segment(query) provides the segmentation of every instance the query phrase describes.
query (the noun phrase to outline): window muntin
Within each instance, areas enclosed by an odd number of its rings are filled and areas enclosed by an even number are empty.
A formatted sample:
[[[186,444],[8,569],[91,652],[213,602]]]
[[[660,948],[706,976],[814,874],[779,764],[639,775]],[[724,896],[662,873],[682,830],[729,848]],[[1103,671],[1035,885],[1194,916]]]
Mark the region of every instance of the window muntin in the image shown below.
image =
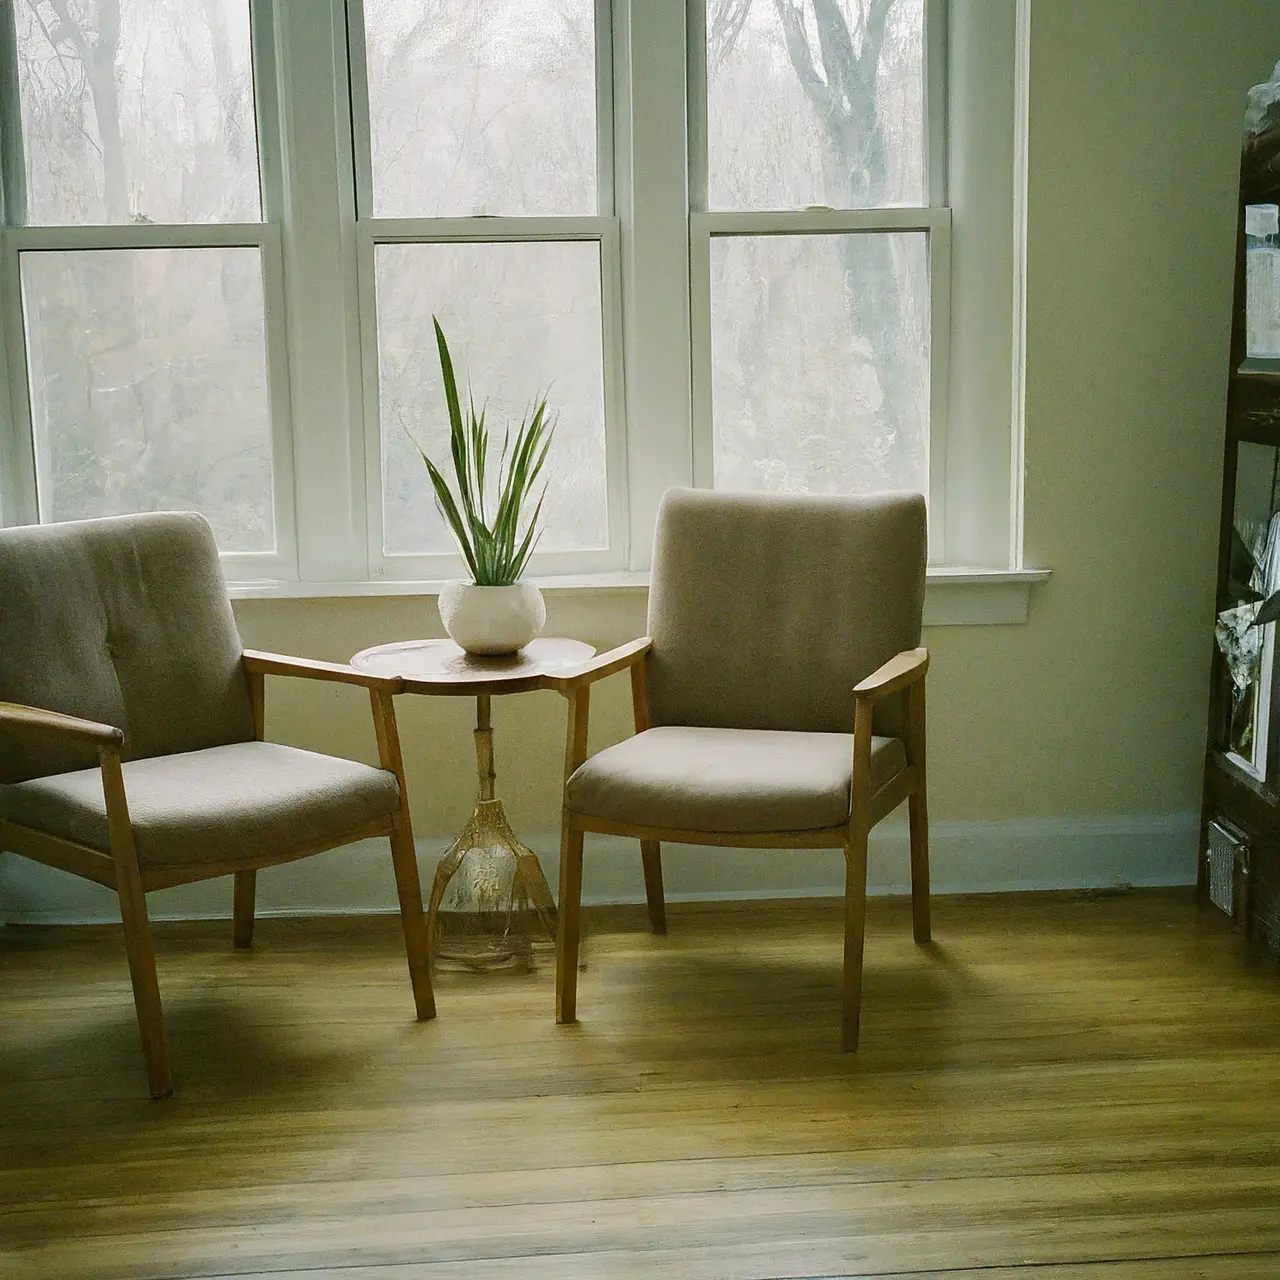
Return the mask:
[[[248,222],[261,217],[248,0],[29,0],[14,5],[16,55],[25,160],[26,220],[29,225]]]

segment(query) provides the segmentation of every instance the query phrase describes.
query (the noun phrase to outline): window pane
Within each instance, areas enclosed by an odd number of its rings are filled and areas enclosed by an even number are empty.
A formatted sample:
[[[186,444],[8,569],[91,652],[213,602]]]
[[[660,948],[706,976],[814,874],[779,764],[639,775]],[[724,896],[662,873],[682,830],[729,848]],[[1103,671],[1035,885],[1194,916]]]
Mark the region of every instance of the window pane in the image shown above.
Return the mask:
[[[431,316],[438,316],[448,341],[462,398],[469,382],[478,408],[486,406],[491,437],[500,444],[505,423],[519,424],[531,403],[545,393],[558,418],[544,476],[549,478],[540,551],[599,549],[608,545],[599,245],[595,242],[542,243],[382,245],[377,248],[377,304],[384,483],[384,543],[387,554],[450,552],[455,547],[437,510],[416,440],[450,477],[449,428]]]
[[[265,349],[263,290],[259,251],[253,248],[24,252],[21,269],[42,518],[51,521],[161,509],[199,510],[211,521],[223,552],[274,550],[271,443]]]
[[[708,159],[709,208],[726,210],[797,209],[812,205],[855,208],[924,203],[924,153],[923,0],[891,0],[880,22],[884,0],[790,0],[786,3],[751,3],[747,0],[707,0]]]
[[[29,0],[14,6],[26,161],[28,221],[35,224],[166,223],[257,220],[260,215],[248,0]]]
[[[596,214],[597,206],[594,0],[377,0],[364,0],[375,216],[383,217]]]
[[[714,470],[716,487],[767,492],[810,493],[856,492],[890,488],[927,492],[930,347],[926,234],[922,233],[714,238],[711,243]]]

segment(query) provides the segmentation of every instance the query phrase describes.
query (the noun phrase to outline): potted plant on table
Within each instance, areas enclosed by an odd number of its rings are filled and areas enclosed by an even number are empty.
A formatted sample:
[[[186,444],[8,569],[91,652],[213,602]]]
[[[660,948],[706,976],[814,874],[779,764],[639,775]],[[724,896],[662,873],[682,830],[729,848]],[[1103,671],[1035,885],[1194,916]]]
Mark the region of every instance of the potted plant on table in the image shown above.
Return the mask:
[[[483,406],[478,415],[470,393],[464,419],[448,346],[440,323],[433,318],[447,405],[455,493],[442,472],[419,445],[434,491],[437,505],[461,551],[471,578],[448,583],[439,595],[439,611],[446,633],[468,653],[489,655],[514,653],[535,637],[546,621],[545,603],[537,587],[520,579],[540,535],[540,520],[547,489],[544,483],[535,503],[532,496],[545,463],[555,425],[543,396],[514,430],[507,426],[495,467],[491,466],[489,433]]]

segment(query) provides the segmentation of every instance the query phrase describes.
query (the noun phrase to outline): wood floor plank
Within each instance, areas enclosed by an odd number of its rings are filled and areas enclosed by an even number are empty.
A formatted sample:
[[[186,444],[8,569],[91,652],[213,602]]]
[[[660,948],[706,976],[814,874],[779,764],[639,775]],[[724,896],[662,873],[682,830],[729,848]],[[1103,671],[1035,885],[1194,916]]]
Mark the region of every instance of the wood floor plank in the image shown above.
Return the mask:
[[[181,1229],[133,1231],[128,1212],[111,1231],[108,1255],[98,1235],[49,1242],[12,1239],[19,1256],[42,1264],[48,1276],[139,1276],[159,1253],[165,1276],[202,1275],[233,1257],[248,1271],[301,1264],[321,1267],[334,1261],[391,1264],[509,1260],[622,1251],[641,1255],[677,1238],[685,1250],[724,1250],[756,1245],[826,1247],[825,1267],[861,1274],[991,1263],[999,1266],[1145,1257],[1156,1240],[1174,1256],[1218,1247],[1280,1251],[1280,1220],[1276,1213],[1276,1173],[1273,1169],[1219,1179],[1211,1190],[1197,1177],[1139,1179],[1039,1178],[1028,1180],[967,1180],[834,1188],[770,1188],[755,1192],[726,1192],[437,1211],[399,1203],[330,1215],[326,1205],[293,1206],[288,1215],[272,1215],[253,1202],[222,1224],[204,1223],[193,1213]]]
[[[583,1255],[573,1259],[529,1260],[517,1273],[521,1280],[594,1280],[605,1275],[620,1280],[726,1280],[764,1280],[784,1276],[792,1280],[917,1280],[1274,1280],[1280,1272],[1280,1253],[1045,1266],[1038,1265],[921,1272],[901,1272],[862,1277],[811,1271],[803,1275],[787,1268],[790,1263],[799,1264],[813,1256],[800,1249],[792,1257],[732,1252],[689,1254],[683,1251],[663,1250],[650,1255],[627,1257],[619,1254]],[[325,1268],[321,1270],[257,1273],[237,1280],[491,1280],[514,1274],[508,1263],[500,1263],[477,1270],[471,1264],[434,1266]],[[198,1280],[231,1280],[226,1275]]]
[[[394,920],[262,921],[253,955],[232,954],[224,925],[161,926],[156,933],[180,1094],[164,1105],[144,1100],[124,961],[113,930],[3,929],[0,950],[0,1277],[129,1280],[144,1276],[474,1280],[511,1276],[739,1278],[884,1276],[1115,1280],[1280,1276],[1280,978],[1243,960],[1233,937],[1180,893],[1138,893],[1110,898],[1051,895],[937,901],[933,949],[911,944],[906,903],[871,904],[863,1049],[855,1056],[835,1053],[840,917],[836,903],[673,908],[668,938],[647,934],[640,913],[602,913],[592,922],[576,1027],[553,1026],[551,975],[438,975],[438,1020],[413,1024]]]

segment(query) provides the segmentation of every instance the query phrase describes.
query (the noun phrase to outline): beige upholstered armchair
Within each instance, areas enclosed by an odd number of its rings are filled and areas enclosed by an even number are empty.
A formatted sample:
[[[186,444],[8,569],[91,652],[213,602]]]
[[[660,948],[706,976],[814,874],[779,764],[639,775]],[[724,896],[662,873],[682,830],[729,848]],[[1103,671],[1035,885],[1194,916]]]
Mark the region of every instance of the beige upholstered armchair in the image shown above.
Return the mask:
[[[649,636],[602,655],[559,682],[570,701],[561,857],[556,1020],[575,1021],[584,832],[633,836],[640,841],[651,926],[666,931],[659,842],[738,847],[843,849],[846,865],[842,1047],[852,1051],[858,1043],[869,830],[905,799],[909,804],[914,937],[921,944],[930,939],[923,685],[929,657],[920,644],[926,557],[926,508],[919,494],[881,494],[862,497],[779,497],[678,490],[666,494],[658,517],[648,614]],[[586,759],[590,683],[625,668],[631,672],[636,735]]]
[[[118,897],[150,1092],[160,1098],[173,1089],[145,895],[150,890],[234,874],[234,944],[252,944],[256,870],[368,837],[389,835],[417,1017],[434,1017],[425,927],[393,701],[399,684],[339,665],[244,651],[229,605],[212,532],[202,517],[191,514],[152,514],[0,530],[0,847],[114,888]],[[378,768],[263,741],[265,676],[269,674],[354,684],[368,689],[380,761]]]

